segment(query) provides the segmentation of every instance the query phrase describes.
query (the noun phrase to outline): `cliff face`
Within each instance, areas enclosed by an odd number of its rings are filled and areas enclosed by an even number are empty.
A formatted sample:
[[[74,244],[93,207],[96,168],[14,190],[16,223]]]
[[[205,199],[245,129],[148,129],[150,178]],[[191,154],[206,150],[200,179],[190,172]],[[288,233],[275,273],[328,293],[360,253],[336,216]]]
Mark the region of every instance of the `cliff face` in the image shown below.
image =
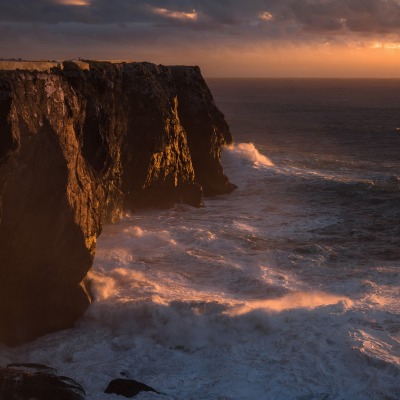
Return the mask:
[[[166,67],[143,63],[118,64],[89,62],[90,68],[84,71],[73,62],[65,62],[62,68],[55,68],[50,73],[33,71],[0,71],[0,341],[12,345],[30,340],[42,334],[70,326],[85,310],[91,301],[86,286],[86,275],[92,264],[97,239],[105,221],[117,221],[122,208],[133,210],[145,206],[165,207],[181,201],[198,207],[202,202],[202,189],[206,195],[228,193],[234,188],[223,173],[219,160],[222,145],[232,141],[226,122],[214,103],[210,92],[197,67]]]

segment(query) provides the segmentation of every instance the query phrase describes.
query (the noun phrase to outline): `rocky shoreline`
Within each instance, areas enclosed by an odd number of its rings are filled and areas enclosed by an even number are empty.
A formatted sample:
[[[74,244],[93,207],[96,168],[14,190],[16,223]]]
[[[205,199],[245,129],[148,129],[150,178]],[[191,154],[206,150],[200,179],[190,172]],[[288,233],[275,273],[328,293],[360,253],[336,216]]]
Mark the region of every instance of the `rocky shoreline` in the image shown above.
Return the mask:
[[[5,367],[0,367],[0,399],[9,400],[86,400],[86,393],[83,387],[78,383],[72,379],[64,376],[60,376],[55,369],[39,364],[28,363],[26,364],[10,364]],[[157,394],[163,394],[147,385],[132,379],[118,378],[112,380],[107,386],[103,392],[107,394],[114,394],[129,398],[134,397],[141,392],[153,392]]]

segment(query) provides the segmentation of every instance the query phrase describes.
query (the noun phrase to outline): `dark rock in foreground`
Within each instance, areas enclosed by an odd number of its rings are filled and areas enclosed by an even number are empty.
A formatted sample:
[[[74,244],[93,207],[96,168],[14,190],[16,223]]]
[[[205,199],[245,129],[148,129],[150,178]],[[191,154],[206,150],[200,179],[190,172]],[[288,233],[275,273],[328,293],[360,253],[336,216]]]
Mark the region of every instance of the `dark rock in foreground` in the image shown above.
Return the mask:
[[[85,400],[85,392],[81,386],[70,378],[58,376],[54,370],[41,365],[31,364],[12,364],[4,368],[0,368],[0,400]]]
[[[131,379],[116,379],[111,381],[107,387],[104,393],[110,394],[114,394],[121,395],[125,397],[130,398],[135,396],[141,392],[146,391],[154,392],[160,394],[162,394],[151,387],[135,380]]]
[[[27,71],[0,71],[0,341],[10,345],[20,344],[45,333],[69,327],[83,314],[90,302],[85,276],[92,265],[97,239],[105,221],[117,221],[123,208],[133,210],[140,207],[167,207],[178,201],[199,207],[202,203],[202,191],[207,195],[229,193],[234,187],[223,173],[220,163],[221,147],[232,140],[228,127],[197,67],[167,67],[144,63],[112,63],[87,62],[84,70],[74,62],[66,62],[49,72]]]

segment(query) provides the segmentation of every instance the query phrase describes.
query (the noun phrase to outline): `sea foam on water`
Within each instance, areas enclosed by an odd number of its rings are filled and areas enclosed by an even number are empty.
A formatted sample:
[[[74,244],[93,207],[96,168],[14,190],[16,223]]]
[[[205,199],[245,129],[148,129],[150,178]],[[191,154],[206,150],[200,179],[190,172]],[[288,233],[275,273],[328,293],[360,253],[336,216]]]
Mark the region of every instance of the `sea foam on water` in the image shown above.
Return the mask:
[[[103,391],[110,380],[124,374],[148,384],[166,394],[162,398],[181,399],[272,399],[329,398],[374,399],[397,396],[400,373],[400,350],[395,328],[400,326],[399,316],[390,311],[386,311],[378,275],[374,285],[367,285],[371,292],[366,295],[363,280],[351,279],[337,284],[337,278],[313,261],[313,254],[303,253],[303,267],[277,266],[273,253],[256,242],[262,240],[263,231],[260,210],[248,203],[247,215],[236,215],[234,209],[226,208],[226,202],[235,203],[240,210],[248,200],[239,188],[237,194],[207,201],[205,208],[188,210],[180,205],[171,210],[141,212],[126,216],[119,224],[106,227],[99,241],[92,277],[95,301],[74,330],[49,335],[21,348],[8,351],[9,361],[26,360],[50,365],[84,384],[89,400],[109,398]],[[236,171],[229,171],[234,178],[247,173],[250,178],[253,164]],[[316,277],[307,282],[300,277],[311,265]],[[247,155],[239,152],[231,154],[233,164],[237,165]],[[158,398],[156,394],[142,394],[137,398],[148,399]],[[258,229],[249,229],[258,220]]]
[[[275,131],[283,132],[285,140],[265,130],[266,116],[252,114],[254,132],[235,135],[239,142],[223,151],[224,171],[239,188],[230,195],[207,199],[204,208],[196,209],[181,204],[169,210],[152,210],[126,214],[120,223],[106,227],[100,237],[91,277],[95,301],[75,328],[43,337],[32,343],[13,349],[3,348],[1,362],[34,362],[56,367],[61,374],[72,377],[84,386],[89,400],[110,399],[103,392],[110,380],[124,376],[144,382],[166,395],[143,393],[137,399],[272,400],[379,400],[400,398],[400,329],[398,227],[398,185],[366,185],[366,181],[383,182],[398,172],[398,158],[390,159],[394,145],[388,135],[383,160],[377,159],[381,143],[375,144],[371,156],[364,132],[352,131],[351,138],[358,138],[359,153],[343,156],[341,132],[319,131],[313,134],[309,108],[303,112],[302,97],[311,83],[306,83],[294,96],[292,85],[267,82],[267,90],[258,82],[253,91],[259,95],[241,98],[238,81],[229,82],[233,94],[218,97],[229,120],[240,121],[253,109],[252,98],[264,105],[268,121],[275,121]],[[326,121],[336,97],[328,91],[335,82],[330,81],[324,93],[330,102],[326,110],[320,97],[314,99],[315,121],[323,110]],[[235,101],[249,104],[238,117],[228,106]],[[281,115],[288,115],[296,111],[295,125],[292,129]],[[353,122],[360,109],[359,103],[350,113]],[[373,110],[368,106],[363,118],[368,119]],[[337,119],[341,96],[334,109]],[[218,86],[212,90],[218,95]]]

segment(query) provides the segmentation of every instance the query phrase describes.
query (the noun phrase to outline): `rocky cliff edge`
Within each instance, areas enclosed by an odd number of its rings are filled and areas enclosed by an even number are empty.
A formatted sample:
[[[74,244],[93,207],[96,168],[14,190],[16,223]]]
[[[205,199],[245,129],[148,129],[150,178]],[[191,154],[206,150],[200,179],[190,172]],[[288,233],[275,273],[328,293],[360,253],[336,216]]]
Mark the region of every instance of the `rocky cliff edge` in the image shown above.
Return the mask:
[[[144,207],[167,207],[178,201],[199,207],[202,203],[202,196],[229,193],[234,187],[225,175],[219,162],[222,145],[230,143],[232,139],[223,115],[217,108],[198,67],[160,66],[147,63],[115,63],[86,61],[87,69],[74,62],[65,62],[47,71],[14,70],[0,71],[0,342],[12,345],[23,343],[43,334],[71,326],[84,312],[91,301],[86,276],[92,265],[97,239],[104,223],[117,221],[122,209],[133,210]]]

